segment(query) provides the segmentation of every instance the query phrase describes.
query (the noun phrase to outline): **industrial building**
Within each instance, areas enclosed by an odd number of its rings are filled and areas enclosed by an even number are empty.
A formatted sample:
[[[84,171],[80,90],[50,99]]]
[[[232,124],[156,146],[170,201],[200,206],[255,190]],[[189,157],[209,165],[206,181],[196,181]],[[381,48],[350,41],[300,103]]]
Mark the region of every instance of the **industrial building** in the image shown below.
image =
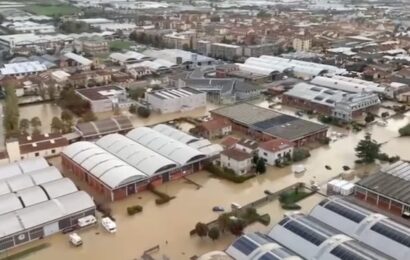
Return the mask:
[[[109,118],[98,120],[90,122],[79,123],[74,127],[75,133],[79,136],[77,136],[72,139],[85,140],[94,140],[102,137],[109,134],[117,133],[124,134],[133,129],[132,121],[126,116],[118,116]]]
[[[398,161],[398,162],[382,167],[379,172],[370,175],[357,182],[355,188],[355,197],[379,208],[390,212],[397,215],[410,212],[410,163],[402,161]]]
[[[260,107],[249,103],[242,103],[221,108],[210,111],[212,117],[230,121],[232,125],[232,130],[240,132],[261,140],[266,141],[277,138],[284,139],[293,143],[297,147],[303,146],[304,144],[317,141],[326,136],[328,128],[327,126],[313,122],[305,120],[269,109]]]
[[[311,216],[307,216],[299,213],[294,214],[290,214],[273,227],[268,236],[283,246],[291,250],[305,259],[328,260],[391,260],[396,259],[376,250],[378,249],[384,252],[382,248],[372,248],[363,243],[356,240],[340,232],[333,227],[322,222]]]
[[[145,93],[145,99],[150,105],[153,110],[162,113],[170,113],[188,111],[198,108],[206,106],[206,93],[197,90],[189,87],[183,88],[175,88],[173,89],[169,88],[167,89],[148,92]]]
[[[71,180],[67,178],[63,178],[61,174],[55,167],[51,166],[42,158],[38,158],[19,161],[9,165],[0,167],[0,251],[12,248],[47,236],[77,226],[77,220],[82,217],[90,215],[95,215],[95,205],[91,197],[85,191],[79,191]]]
[[[47,70],[47,69],[46,65],[42,64],[38,61],[26,61],[28,62],[23,62],[4,64],[4,68],[0,68],[0,74],[6,76],[23,76],[34,75],[38,74]]]
[[[103,86],[101,87],[97,87],[81,89],[76,90],[76,92],[79,96],[90,104],[91,110],[95,113],[112,111],[116,107],[123,109],[128,108],[133,102],[127,98],[127,94],[125,89],[121,87],[115,86]]]
[[[140,191],[145,190],[149,184],[156,185],[180,178],[201,169],[206,162],[222,150],[218,145],[212,145],[207,139],[198,139],[172,127],[160,124],[153,128],[143,127],[136,128],[125,135],[114,134],[106,135],[94,143],[82,141],[71,144],[62,152],[63,166],[73,172],[97,191],[102,193],[112,200],[118,200]]]
[[[350,121],[355,117],[359,116],[368,111],[376,107],[381,103],[377,94],[367,92],[353,93],[349,93],[342,91],[331,89],[301,82],[295,85],[289,90],[283,94],[282,99],[283,104],[300,108],[340,119],[344,121]]]
[[[377,93],[379,94],[384,93],[385,89],[384,87],[380,86],[380,84],[374,82],[353,78],[337,75],[327,77],[323,76],[318,76],[312,79],[310,83],[324,87],[351,93],[363,93],[361,92]]]
[[[383,215],[374,213],[340,198],[330,198],[324,200],[312,209],[309,215],[353,238],[367,245],[377,249],[397,260],[406,260],[410,254],[410,229],[391,220]]]
[[[253,57],[247,59],[244,64],[237,63],[241,70],[266,75],[271,75],[279,73],[292,73],[294,76],[302,78],[311,78],[320,75],[328,74],[332,75],[337,74],[343,74],[347,71],[345,69],[341,69],[335,66],[304,61],[292,59],[288,59],[279,57],[266,55],[263,55],[257,58]]]
[[[212,43],[210,49],[210,56],[221,59],[235,60],[234,59],[242,56],[243,51],[243,47],[238,45],[229,44],[221,43]]]
[[[143,52],[143,54],[156,60],[165,60],[171,63],[178,65],[182,65],[188,67],[194,66],[212,65],[215,63],[215,59],[202,55],[188,51],[183,50],[179,49],[164,49],[160,50],[147,50]]]
[[[273,260],[303,260],[293,252],[274,241],[273,239],[266,235],[258,232],[243,235],[237,239],[233,243],[233,244],[226,249],[226,253],[236,260]]]

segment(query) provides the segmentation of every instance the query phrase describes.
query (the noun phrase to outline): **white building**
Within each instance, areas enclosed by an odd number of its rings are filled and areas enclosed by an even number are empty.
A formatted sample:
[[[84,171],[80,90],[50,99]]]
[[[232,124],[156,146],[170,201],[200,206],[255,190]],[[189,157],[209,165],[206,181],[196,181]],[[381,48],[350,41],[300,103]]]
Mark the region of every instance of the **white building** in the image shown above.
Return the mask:
[[[46,65],[44,65],[37,61],[30,61],[28,62],[23,62],[6,64],[3,66],[5,67],[0,69],[0,75],[19,76],[23,76],[34,75],[47,70],[47,69]]]
[[[341,76],[335,75],[330,77],[318,76],[312,79],[311,82],[313,84],[329,88],[343,91],[351,93],[359,93],[363,92],[378,93],[383,93],[386,89],[377,83],[360,79]]]
[[[269,141],[265,142],[259,144],[258,153],[259,158],[260,158],[264,159],[267,164],[272,166],[276,165],[276,161],[280,162],[284,160],[288,155],[287,154],[292,157],[294,145],[290,142],[283,139],[274,139]]]
[[[243,175],[249,172],[252,166],[252,155],[238,149],[233,148],[233,149],[226,150],[224,151],[220,154],[220,158],[221,166],[227,168],[231,169],[238,175]]]
[[[183,111],[187,111],[206,106],[206,93],[196,90],[192,88],[184,87],[186,88],[180,88],[159,90],[145,93],[145,98],[147,102],[151,105],[152,109],[161,113],[171,113]]]
[[[5,27],[14,31],[18,33],[35,33],[42,34],[51,33],[55,33],[55,28],[54,26],[50,24],[38,23],[30,21],[25,21],[21,22],[5,22],[0,26]]]
[[[76,90],[76,93],[80,95],[82,99],[83,99],[90,103],[91,109],[94,113],[105,112],[111,111],[116,107],[123,109],[127,109],[133,102],[127,98],[126,89],[116,86],[104,86],[102,87],[96,87]]]
[[[65,59],[66,59],[69,66],[75,67],[81,70],[90,70],[92,65],[93,61],[82,56],[71,52],[64,54]]]
[[[311,49],[312,45],[312,42],[310,38],[309,37],[301,36],[300,36],[293,39],[292,44],[293,49],[299,52],[307,52]]]
[[[212,43],[211,46],[210,54],[212,57],[219,58],[223,58],[233,60],[234,58],[241,57],[243,52],[243,48],[241,46],[237,45],[220,43]]]

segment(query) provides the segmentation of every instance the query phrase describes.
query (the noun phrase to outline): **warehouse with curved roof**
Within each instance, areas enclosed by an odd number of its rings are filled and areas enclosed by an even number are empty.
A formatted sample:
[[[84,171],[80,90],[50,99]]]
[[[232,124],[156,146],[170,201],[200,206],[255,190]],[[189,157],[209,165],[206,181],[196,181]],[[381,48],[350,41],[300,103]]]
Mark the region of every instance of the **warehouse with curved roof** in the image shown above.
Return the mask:
[[[49,165],[45,159],[41,157],[38,157],[34,158],[23,160],[13,163],[2,166],[0,166],[0,180],[3,179],[10,177],[28,173],[37,170],[43,169],[49,167]]]
[[[143,145],[182,165],[202,159],[206,156],[197,150],[190,147],[183,143],[177,141],[159,132],[147,127],[139,127],[129,132],[126,136]]]
[[[96,142],[96,144],[107,151],[123,160],[149,176],[151,176],[162,171],[171,169],[177,167],[177,163],[157,153],[134,141],[122,135],[116,134],[112,134],[103,137]]]
[[[62,176],[55,167],[48,167],[41,170],[37,170],[33,172],[19,175],[3,179],[2,183],[7,185],[17,179],[31,180],[28,184],[19,186],[20,189],[10,188],[0,195],[0,252],[61,231],[76,226],[79,218],[90,215],[95,215],[95,206],[91,197],[83,191],[79,191],[71,180]],[[41,174],[42,170],[46,174]],[[25,162],[17,162],[21,164]]]
[[[311,216],[307,216],[302,214],[293,214],[280,221],[269,233],[270,237],[282,245],[288,248],[304,258],[308,259],[327,260],[392,260],[396,258],[388,256],[374,248],[368,246],[343,234],[334,228],[322,222]]]
[[[125,136],[118,134],[106,135],[94,143],[82,141],[67,146],[61,155],[64,168],[72,172],[96,190],[113,200],[121,199],[140,191],[147,189],[149,185],[159,185],[165,182],[177,179],[201,169],[208,158],[213,156],[220,151],[209,143],[203,144],[197,149],[184,143],[191,141],[199,141],[199,139],[164,125],[155,129],[144,127],[137,128],[131,131]],[[166,131],[176,139],[163,134],[159,131]],[[205,153],[200,150],[205,149]]]
[[[120,187],[134,181],[143,179],[147,177],[145,174],[96,145],[89,142],[82,141],[73,144],[69,146],[64,150],[64,154],[70,158],[97,180],[99,180],[111,189]]]
[[[243,235],[234,241],[232,245],[227,248],[226,253],[236,260],[271,260],[269,259],[278,260],[303,260],[290,250],[278,244],[278,243],[268,236],[258,232]]]
[[[407,259],[410,254],[410,229],[404,226],[394,222],[385,216],[371,212],[339,198],[327,198],[313,208],[309,215],[327,224],[336,228],[340,231],[374,248],[383,248],[384,253],[396,259],[401,260]]]
[[[153,129],[173,139],[183,143],[188,144],[199,140],[198,138],[188,134],[175,128],[165,124],[157,124],[159,125],[155,125],[152,129]]]

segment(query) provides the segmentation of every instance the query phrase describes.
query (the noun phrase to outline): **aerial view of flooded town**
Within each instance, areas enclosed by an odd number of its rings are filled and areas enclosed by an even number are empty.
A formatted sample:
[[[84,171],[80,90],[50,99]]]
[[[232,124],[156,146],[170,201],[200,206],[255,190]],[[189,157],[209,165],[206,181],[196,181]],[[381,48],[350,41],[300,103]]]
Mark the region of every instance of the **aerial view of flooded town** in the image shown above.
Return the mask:
[[[0,260],[74,260],[410,260],[410,0],[110,0],[19,0],[0,3]]]

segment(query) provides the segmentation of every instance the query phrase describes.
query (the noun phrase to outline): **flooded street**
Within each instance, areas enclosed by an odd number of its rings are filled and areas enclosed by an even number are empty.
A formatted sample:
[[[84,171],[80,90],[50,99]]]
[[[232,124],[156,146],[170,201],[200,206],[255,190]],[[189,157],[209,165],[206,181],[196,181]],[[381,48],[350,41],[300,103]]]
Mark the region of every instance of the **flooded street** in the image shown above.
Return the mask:
[[[167,204],[159,206],[155,205],[155,198],[150,192],[143,192],[122,201],[116,202],[111,205],[118,227],[118,232],[114,234],[108,234],[99,227],[80,231],[84,244],[81,248],[70,248],[67,235],[58,234],[16,249],[19,250],[48,241],[52,246],[30,255],[27,259],[36,260],[58,259],[63,260],[87,260],[91,259],[108,260],[126,260],[139,259],[146,249],[159,245],[161,250],[152,256],[157,259],[162,259],[163,254],[174,260],[183,260],[213,250],[224,250],[235,238],[227,233],[214,243],[208,238],[201,239],[196,236],[190,237],[189,232],[197,222],[207,222],[217,218],[218,214],[211,211],[213,206],[221,206],[228,210],[232,201],[242,205],[264,196],[264,190],[277,191],[297,181],[309,183],[313,179],[323,183],[342,172],[342,166],[347,165],[353,168],[356,159],[354,149],[358,142],[365,135],[365,131],[353,133],[333,127],[328,131],[344,132],[349,135],[334,142],[327,146],[323,146],[312,151],[311,157],[303,162],[308,170],[302,175],[297,177],[291,173],[290,167],[282,168],[268,167],[268,172],[241,184],[237,184],[211,177],[206,171],[193,174],[188,178],[203,186],[199,190],[193,185],[180,180],[162,185],[157,189],[177,198]],[[367,129],[377,141],[383,143],[382,150],[390,155],[398,155],[405,159],[410,161],[410,138],[398,138],[398,129],[410,121],[410,113],[401,118],[389,119],[386,127],[374,125]],[[256,224],[247,228],[251,231],[266,231],[282,218],[284,213],[280,208],[278,202],[273,202],[259,209],[260,213],[269,213],[271,217],[271,224],[267,227]],[[175,118],[174,113],[160,117],[152,116],[146,120],[133,116],[134,126],[157,123]],[[300,202],[303,207],[302,211],[307,211],[321,199],[318,194]],[[126,207],[141,204],[144,208],[142,213],[131,216],[126,215]],[[206,109],[184,113],[184,115],[202,115],[206,113]],[[325,165],[331,166],[332,170],[326,170]],[[366,167],[362,167],[358,170],[367,171]],[[4,253],[12,253],[16,250]]]

